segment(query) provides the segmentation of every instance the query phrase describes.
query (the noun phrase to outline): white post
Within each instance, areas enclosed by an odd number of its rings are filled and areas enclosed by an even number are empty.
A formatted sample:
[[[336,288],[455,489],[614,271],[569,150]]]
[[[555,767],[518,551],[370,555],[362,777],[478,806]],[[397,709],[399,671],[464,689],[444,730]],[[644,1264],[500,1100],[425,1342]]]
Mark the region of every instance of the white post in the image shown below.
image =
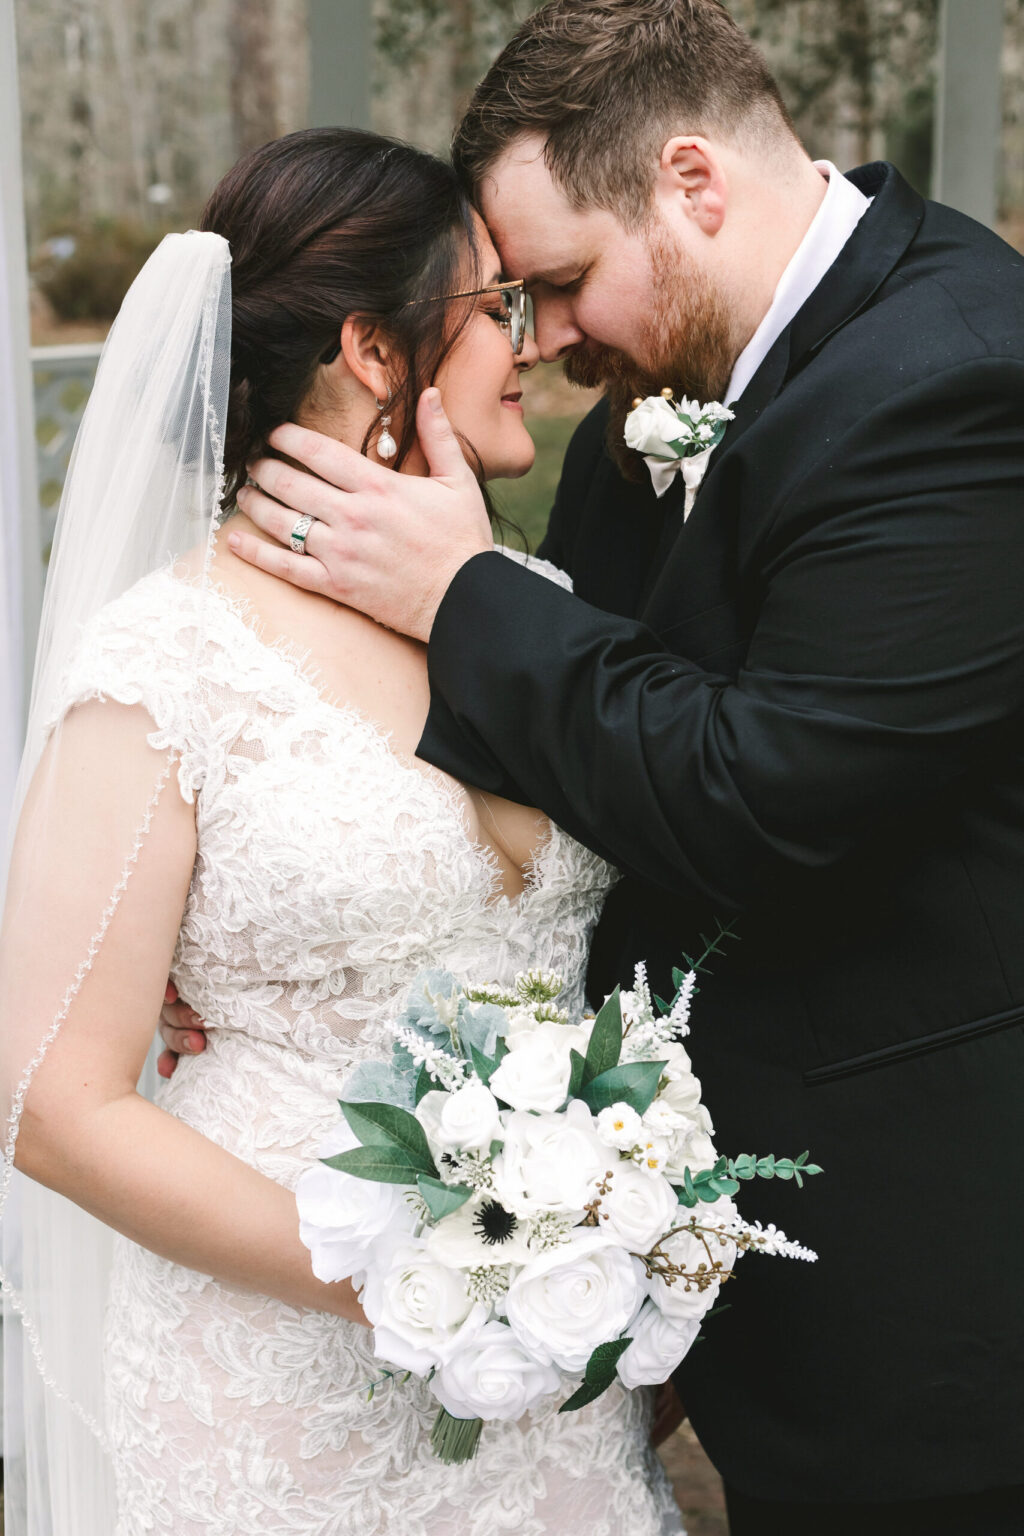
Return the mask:
[[[997,171],[1001,129],[1001,61],[1004,15],[1004,0],[941,0],[933,187],[933,197],[992,227],[997,216]]]
[[[368,129],[371,124],[372,41],[372,0],[309,0],[310,76],[310,126],[348,126]]]
[[[0,578],[0,845],[6,845],[6,828],[21,747],[24,713],[34,651],[42,587],[29,336],[28,298],[14,0],[0,0],[0,536],[4,553]]]

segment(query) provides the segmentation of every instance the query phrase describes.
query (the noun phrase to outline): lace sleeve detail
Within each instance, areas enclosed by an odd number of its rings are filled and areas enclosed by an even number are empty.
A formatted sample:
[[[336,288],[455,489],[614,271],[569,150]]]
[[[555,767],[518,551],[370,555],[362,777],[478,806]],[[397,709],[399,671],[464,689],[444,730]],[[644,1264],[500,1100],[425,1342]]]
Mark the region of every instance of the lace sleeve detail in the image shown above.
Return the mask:
[[[508,546],[498,545],[496,551],[560,586],[569,592],[573,591],[572,578],[564,571],[549,561]]]
[[[176,761],[179,790],[186,803],[192,803],[207,774],[210,733],[202,730],[198,705],[201,672],[197,661],[202,642],[201,594],[162,571],[149,576],[97,613],[83,628],[80,641],[61,683],[45,726],[49,735],[72,708],[94,699],[129,706],[142,706],[156,726],[147,739],[153,750],[171,754]]]

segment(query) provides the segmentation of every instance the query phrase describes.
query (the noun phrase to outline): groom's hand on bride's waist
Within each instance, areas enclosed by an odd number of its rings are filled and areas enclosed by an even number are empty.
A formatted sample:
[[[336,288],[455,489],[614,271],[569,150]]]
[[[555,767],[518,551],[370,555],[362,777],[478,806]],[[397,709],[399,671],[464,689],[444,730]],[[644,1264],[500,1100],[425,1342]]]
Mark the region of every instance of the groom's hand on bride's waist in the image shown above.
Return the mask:
[[[179,999],[177,991],[172,982],[168,981],[160,1017],[159,1032],[166,1048],[158,1058],[157,1067],[160,1076],[170,1079],[176,1069],[178,1057],[183,1054],[198,1054],[206,1048],[205,1024],[187,1003]]]
[[[274,543],[228,526],[228,545],[243,559],[294,584],[357,609],[394,630],[426,642],[444,594],[459,569],[475,555],[494,547],[481,490],[445,414],[436,388],[423,394],[417,409],[417,434],[430,471],[429,477],[395,473],[344,444],[290,423],[270,434],[270,446],[291,462],[266,457],[249,466],[255,485],[241,488],[237,505]],[[302,513],[314,518],[300,554],[290,548],[291,533]]]

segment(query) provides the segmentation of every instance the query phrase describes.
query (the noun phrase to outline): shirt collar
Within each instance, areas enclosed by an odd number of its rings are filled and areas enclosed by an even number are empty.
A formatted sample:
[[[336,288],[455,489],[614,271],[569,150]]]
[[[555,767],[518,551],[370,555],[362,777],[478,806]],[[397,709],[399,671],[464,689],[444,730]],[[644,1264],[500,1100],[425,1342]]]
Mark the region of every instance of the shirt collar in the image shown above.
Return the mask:
[[[737,360],[724,399],[730,405],[740,397],[773,345],[817,287],[835,261],[873,200],[863,193],[829,161],[816,161],[815,167],[828,183],[826,194],[803,240],[784,271],[775,291],[772,303],[752,338]]]

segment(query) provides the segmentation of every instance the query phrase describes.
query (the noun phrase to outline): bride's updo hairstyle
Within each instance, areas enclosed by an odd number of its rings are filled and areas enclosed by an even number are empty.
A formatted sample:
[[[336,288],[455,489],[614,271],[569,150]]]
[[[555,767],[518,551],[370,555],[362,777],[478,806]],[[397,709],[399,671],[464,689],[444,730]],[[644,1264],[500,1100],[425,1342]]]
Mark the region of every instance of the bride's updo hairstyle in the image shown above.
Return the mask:
[[[225,508],[246,479],[246,463],[265,449],[269,432],[294,416],[310,392],[323,357],[336,347],[343,322],[352,314],[378,322],[392,340],[405,371],[393,381],[394,396],[389,407],[398,448],[393,467],[400,467],[415,439],[415,406],[473,312],[471,300],[455,315],[449,303],[416,303],[476,286],[463,280],[466,249],[477,254],[470,203],[448,165],[423,151],[372,133],[342,128],[304,130],[269,143],[241,159],[220,182],[204,210],[200,227],[225,237],[231,249],[232,311],[231,386],[225,454]]]

